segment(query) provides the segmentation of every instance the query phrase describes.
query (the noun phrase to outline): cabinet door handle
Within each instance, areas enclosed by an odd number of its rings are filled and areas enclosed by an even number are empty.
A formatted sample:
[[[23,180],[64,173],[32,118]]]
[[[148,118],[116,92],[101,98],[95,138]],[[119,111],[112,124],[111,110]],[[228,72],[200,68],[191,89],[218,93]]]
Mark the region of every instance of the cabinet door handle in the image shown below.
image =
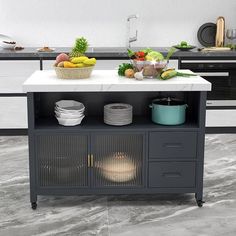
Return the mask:
[[[165,143],[164,142],[163,147],[168,148],[181,148],[182,146],[182,144],[180,143]]]
[[[205,63],[218,63],[222,64],[231,63],[236,63],[236,60],[181,60],[181,63],[190,63],[194,64]]]
[[[196,72],[196,74],[198,74],[200,76],[215,77],[229,77],[229,72]]]
[[[177,172],[164,172],[162,175],[163,177],[168,178],[175,178],[178,177],[176,178],[181,177],[181,173]]]
[[[217,107],[224,106],[236,106],[236,100],[208,100],[206,104],[208,105],[206,106],[219,106]]]
[[[87,159],[87,163],[88,167],[91,167],[91,161],[90,154],[88,154]]]
[[[93,167],[94,165],[94,157],[92,153],[90,156],[90,166]]]

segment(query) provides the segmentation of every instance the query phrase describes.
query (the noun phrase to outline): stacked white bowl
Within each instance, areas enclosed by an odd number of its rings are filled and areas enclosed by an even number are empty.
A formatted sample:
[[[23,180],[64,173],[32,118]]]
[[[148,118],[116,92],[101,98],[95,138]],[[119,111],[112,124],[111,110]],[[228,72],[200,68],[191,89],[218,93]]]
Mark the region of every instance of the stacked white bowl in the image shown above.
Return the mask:
[[[55,116],[58,121],[60,125],[67,126],[72,126],[79,125],[85,116],[84,114],[85,108],[85,106],[81,103],[77,101],[71,100],[61,100],[55,103]]]

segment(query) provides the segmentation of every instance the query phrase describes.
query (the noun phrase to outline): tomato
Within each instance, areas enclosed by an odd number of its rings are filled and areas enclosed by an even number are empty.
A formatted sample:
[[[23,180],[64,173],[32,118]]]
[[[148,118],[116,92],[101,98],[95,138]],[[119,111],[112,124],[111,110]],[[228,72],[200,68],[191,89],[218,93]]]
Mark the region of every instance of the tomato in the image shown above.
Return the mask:
[[[135,53],[136,57],[143,58],[145,57],[145,53],[141,51]]]
[[[137,58],[137,61],[145,61],[145,58]]]

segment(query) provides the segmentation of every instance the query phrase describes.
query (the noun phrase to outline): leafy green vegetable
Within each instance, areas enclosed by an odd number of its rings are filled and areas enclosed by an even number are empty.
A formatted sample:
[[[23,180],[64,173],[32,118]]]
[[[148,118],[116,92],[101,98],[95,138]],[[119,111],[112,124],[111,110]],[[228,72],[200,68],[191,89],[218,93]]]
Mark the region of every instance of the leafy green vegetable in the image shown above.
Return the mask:
[[[173,54],[173,53],[177,50],[173,47],[172,46],[168,52],[167,56],[166,57],[167,62]]]
[[[131,57],[135,55],[135,52],[129,49],[127,49],[128,52],[128,56]]]
[[[228,44],[224,47],[232,48],[230,49],[235,50],[236,48],[236,44]]]
[[[163,57],[162,53],[156,51],[152,51],[147,54],[147,55],[153,59],[153,60],[160,61],[164,60],[164,55]]]
[[[140,50],[140,51],[145,53],[146,54],[147,54],[153,51],[151,48],[148,48],[144,49]]]
[[[121,63],[123,64],[119,65],[118,71],[118,75],[121,76],[125,76],[125,71],[128,69],[133,69],[134,68],[132,64],[128,63]]]

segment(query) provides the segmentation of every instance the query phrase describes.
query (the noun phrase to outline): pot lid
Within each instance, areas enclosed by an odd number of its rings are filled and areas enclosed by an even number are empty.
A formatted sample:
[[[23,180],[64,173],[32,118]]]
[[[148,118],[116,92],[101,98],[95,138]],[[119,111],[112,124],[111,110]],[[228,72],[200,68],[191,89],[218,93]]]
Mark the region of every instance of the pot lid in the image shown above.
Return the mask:
[[[178,99],[173,99],[175,98],[167,97],[169,98],[156,99],[152,101],[153,104],[160,105],[174,106],[179,105],[183,105],[187,104],[183,101]]]

